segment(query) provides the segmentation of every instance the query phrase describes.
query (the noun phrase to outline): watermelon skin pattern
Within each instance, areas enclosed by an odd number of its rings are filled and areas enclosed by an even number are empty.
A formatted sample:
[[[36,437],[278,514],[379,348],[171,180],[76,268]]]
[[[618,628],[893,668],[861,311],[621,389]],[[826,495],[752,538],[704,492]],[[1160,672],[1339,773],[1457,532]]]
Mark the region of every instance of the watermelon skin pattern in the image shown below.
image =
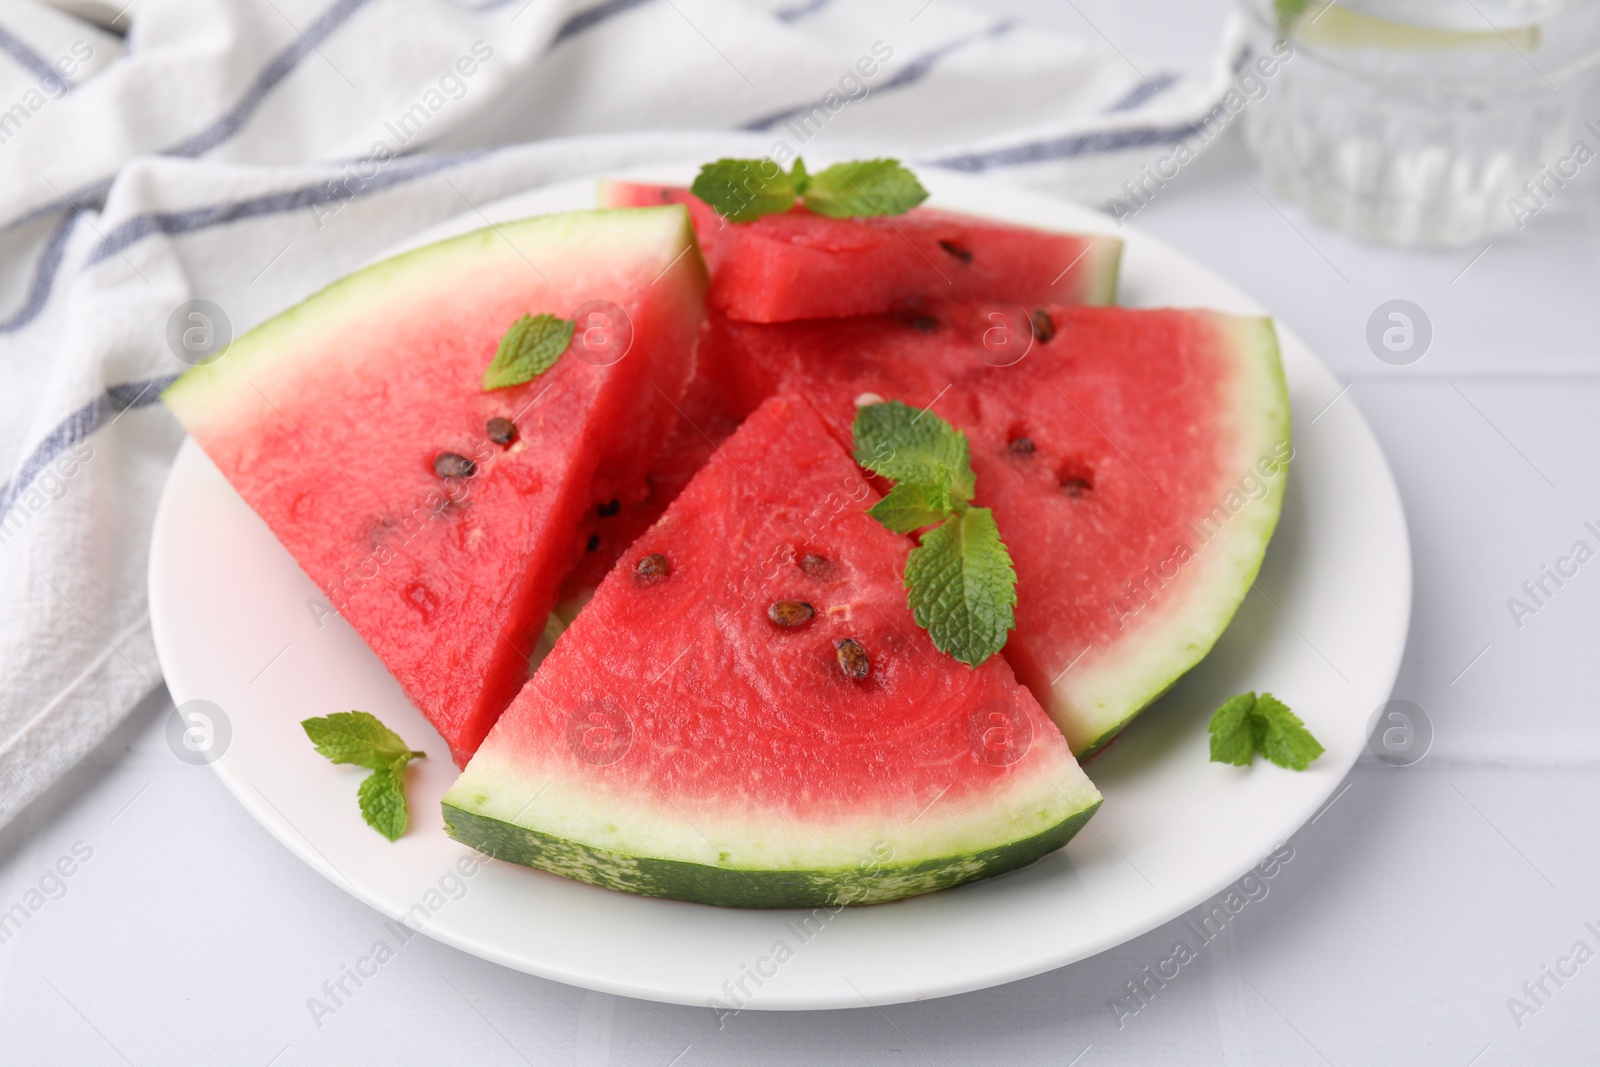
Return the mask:
[[[943,857],[909,864],[876,863],[871,855],[858,864],[828,869],[735,871],[686,861],[627,855],[547,834],[446,803],[444,807],[445,825],[451,836],[499,860],[513,862],[618,891],[733,908],[808,908],[881,903],[953,888],[1024,867],[1061,848],[1088,822],[1102,802],[1098,801],[1034,836],[964,855],[956,863]]]
[[[455,838],[496,856],[614,889],[729,906],[795,907],[883,901],[956,885],[1028,863],[1065,843],[1101,802],[1048,717],[998,656],[974,670],[940,653],[911,618],[900,579],[911,543],[865,513],[878,497],[805,399],[780,395],[763,402],[606,578],[443,800],[446,827]],[[843,672],[837,646],[848,638],[865,650],[871,666],[862,678]],[[814,610],[799,627],[774,622],[770,606],[801,598]]]

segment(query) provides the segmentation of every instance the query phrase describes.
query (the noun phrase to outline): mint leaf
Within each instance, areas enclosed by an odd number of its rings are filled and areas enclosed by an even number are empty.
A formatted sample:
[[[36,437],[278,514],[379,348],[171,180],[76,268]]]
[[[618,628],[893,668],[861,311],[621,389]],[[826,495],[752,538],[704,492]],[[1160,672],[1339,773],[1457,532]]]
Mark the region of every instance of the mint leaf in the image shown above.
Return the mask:
[[[797,156],[789,174],[791,183],[797,196],[804,197],[810,185],[810,177],[807,171],[802,158]]]
[[[859,407],[852,427],[856,461],[869,471],[898,482],[908,482],[926,486],[947,486],[954,497],[964,502],[971,499],[975,489],[975,479],[971,468],[967,438],[931,412],[920,411],[897,401]]]
[[[1255,703],[1254,716],[1257,722],[1256,749],[1272,762],[1289,769],[1304,770],[1324,752],[1324,748],[1305,727],[1303,722],[1285,705],[1270,694],[1262,694]]]
[[[918,484],[903,482],[894,486],[889,493],[875,504],[868,513],[886,527],[898,533],[908,533],[939,521],[952,512],[954,503],[948,486]]]
[[[1209,725],[1211,740],[1210,761],[1248,767],[1258,753],[1280,766],[1298,771],[1305,769],[1325,751],[1289,707],[1270,694],[1257,695],[1252,692],[1230,698],[1214,712]]]
[[[302,726],[319,753],[335,763],[353,764],[376,770],[388,769],[400,758],[423,758],[426,754],[410,750],[403,740],[374,716],[362,711],[351,711],[302,721]]]
[[[903,214],[927,199],[928,193],[911,172],[894,159],[877,159],[836,164],[811,177],[805,195],[805,206],[814,213],[837,218]]]
[[[923,202],[929,195],[910,171],[892,158],[836,164],[813,176],[808,172],[802,158],[797,157],[787,173],[772,159],[722,159],[703,165],[689,190],[731,222],[749,222],[762,216],[789,211],[801,197],[811,212],[833,218],[898,215]]]
[[[928,632],[936,647],[964,663],[977,666],[1003,647],[1014,624],[1015,574],[1008,551],[1001,540],[991,512],[985,508],[969,507],[949,516],[943,523],[923,536],[920,545],[909,554],[905,574],[908,599],[915,621]]]
[[[525,383],[550,369],[570,345],[576,322],[545,313],[535,315],[524,314],[503,335],[494,358],[482,377],[482,387],[485,391],[509,387]]]
[[[365,821],[391,841],[395,841],[405,832],[408,822],[408,809],[402,781],[404,762],[396,768],[375,771],[364,779],[358,790],[360,808]]]
[[[868,513],[889,529],[905,534],[939,522],[922,536],[907,560],[904,579],[915,622],[928,632],[937,648],[974,667],[1003,647],[1014,624],[1015,572],[990,510],[969,505],[976,489],[968,439],[939,417],[894,401],[860,407],[852,426],[855,457],[865,469],[898,482]]]
[[[1234,697],[1225,702],[1214,712],[1209,724],[1211,761],[1247,767],[1253,760],[1255,752],[1255,737],[1251,713],[1256,701],[1255,693],[1246,693]]]
[[[769,159],[722,159],[703,166],[691,186],[690,192],[732,222],[747,222],[768,214],[780,213],[789,210],[797,200],[796,182],[777,163]],[[805,176],[803,165],[797,160],[796,168],[799,176]]]
[[[425,758],[425,752],[411,750],[401,738],[372,715],[360,710],[304,720],[301,725],[319,753],[337,764],[351,764],[367,768],[373,771],[361,783],[358,794],[362,814],[368,823],[392,841],[405,832],[408,816],[403,786],[404,767],[413,759]]]

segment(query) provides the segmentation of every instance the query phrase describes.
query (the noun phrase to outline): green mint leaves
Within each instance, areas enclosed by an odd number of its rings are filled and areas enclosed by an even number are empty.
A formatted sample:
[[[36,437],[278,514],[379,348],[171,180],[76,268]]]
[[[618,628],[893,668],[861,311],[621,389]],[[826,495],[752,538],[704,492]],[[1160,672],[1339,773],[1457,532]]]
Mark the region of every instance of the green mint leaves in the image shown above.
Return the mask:
[[[1238,766],[1249,766],[1258,752],[1277,765],[1297,771],[1305,769],[1324,752],[1324,748],[1305,727],[1304,723],[1284,704],[1270,694],[1257,695],[1250,692],[1230,698],[1215,711],[1209,723],[1211,761]]]
[[[837,164],[826,169],[811,179],[804,193],[805,206],[815,213],[835,218],[900,215],[926,200],[928,194],[910,171],[891,158]]]
[[[691,192],[732,222],[747,222],[768,214],[783,213],[794,205],[807,178],[802,163],[797,159],[794,171],[786,174],[777,163],[770,160],[749,160],[723,159],[703,166],[691,186]]]
[[[860,407],[853,426],[856,461],[868,470],[898,483],[868,512],[887,528],[904,534],[930,526],[908,558],[904,578],[913,617],[940,650],[974,667],[1002,648],[1014,623],[1016,575],[990,509],[970,506],[975,487],[967,438],[939,417],[896,401]]]
[[[404,790],[402,763],[398,768],[374,771],[363,780],[358,789],[358,798],[361,812],[365,821],[392,842],[404,834],[408,824],[408,807]]]
[[[939,522],[953,511],[955,502],[948,487],[908,483],[895,485],[886,496],[875,504],[869,513],[881,523],[895,532],[904,534]]]
[[[691,186],[691,192],[731,222],[747,222],[763,216],[788,211],[801,198],[811,212],[835,218],[899,215],[923,202],[929,195],[911,172],[894,159],[879,159],[836,164],[813,176],[798,156],[788,173],[772,159],[724,159],[704,165]]]
[[[1014,623],[1016,574],[989,509],[963,506],[926,534],[908,557],[905,575],[909,604],[916,622],[927,630],[937,648],[974,667],[1002,648]]]
[[[937,416],[895,401],[859,407],[853,426],[856,459],[866,469],[896,482],[945,488],[965,502],[974,494],[975,479],[971,470],[967,438]]]
[[[403,740],[371,714],[359,710],[302,721],[303,727],[319,753],[335,763],[352,764],[375,770],[382,770],[411,758],[423,758],[425,753],[410,751]]]
[[[352,764],[370,769],[372,773],[363,780],[357,793],[364,820],[392,842],[405,832],[408,822],[408,809],[404,791],[403,771],[410,760],[424,758],[426,753],[409,749],[401,738],[370,714],[361,710],[303,720],[302,726],[320,754],[337,764]]]
[[[570,345],[575,329],[575,322],[546,313],[535,315],[524,314],[503,335],[494,358],[482,377],[482,388],[487,391],[523,384],[549,370]]]

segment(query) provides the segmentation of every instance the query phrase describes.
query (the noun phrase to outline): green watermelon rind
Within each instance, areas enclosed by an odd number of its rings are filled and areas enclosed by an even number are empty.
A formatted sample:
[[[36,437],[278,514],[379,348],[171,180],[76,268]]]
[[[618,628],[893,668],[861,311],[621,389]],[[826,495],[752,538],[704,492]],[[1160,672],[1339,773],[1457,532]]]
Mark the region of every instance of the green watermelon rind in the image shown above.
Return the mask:
[[[1011,870],[1064,845],[1102,803],[1102,795],[1074,760],[1060,736],[1037,734],[1022,759],[995,775],[995,768],[971,767],[972,785],[951,797],[949,786],[924,806],[909,797],[883,796],[880,802],[852,803],[832,812],[786,814],[736,802],[723,809],[715,798],[683,801],[691,811],[635,779],[620,759],[611,785],[595,778],[597,767],[571,758],[562,748],[498,751],[493,736],[442,799],[446,831],[461,842],[497,857],[620,891],[726,906],[787,907],[877,903],[921,894]],[[963,774],[951,766],[952,785]]]
[[[1229,625],[1254,584],[1280,517],[1291,463],[1285,459],[1281,475],[1270,480],[1263,498],[1250,502],[1224,526],[1226,557],[1207,566],[1203,580],[1187,583],[1175,613],[1187,615],[1187,626],[1174,625],[1173,612],[1152,614],[1142,625],[1155,634],[1151,641],[1124,640],[1119,647],[1143,662],[1088,665],[1066,671],[1041,701],[1062,728],[1080,762],[1096,754],[1145,708],[1162,696],[1209,653]],[[1259,413],[1246,423],[1234,455],[1236,479],[1258,459],[1281,446],[1292,453],[1290,405],[1277,336],[1271,318],[1218,316],[1220,324],[1234,335],[1229,349],[1240,363],[1241,394],[1235,397],[1234,411]]]
[[[780,870],[718,866],[675,859],[630,855],[562,838],[469,810],[445,800],[443,810],[446,830],[453,838],[490,856],[622,892],[730,908],[814,908],[881,903],[952,888],[1024,867],[1064,846],[1090,819],[1102,802],[1098,797],[1091,803],[1044,830],[1030,836],[970,852],[903,863],[860,864],[828,868]]]
[[[607,248],[612,240],[628,261],[640,261],[640,235],[659,228],[661,245],[674,251],[665,258],[676,264],[683,248],[696,247],[688,211],[681,204],[639,209],[608,209],[562,212],[498,224],[409,250],[346,275],[235,339],[218,359],[191,368],[165,389],[161,399],[188,428],[231,425],[237,405],[257,399],[249,384],[251,370],[303,361],[307,374],[316,372],[315,362],[300,356],[314,347],[295,343],[298,338],[314,339],[331,327],[392,306],[409,292],[425,294],[437,291],[441,278],[453,279],[452,263],[479,269],[493,262],[494,254],[515,257],[537,270],[530,254],[557,268],[565,256],[579,254],[594,262],[614,254]]]

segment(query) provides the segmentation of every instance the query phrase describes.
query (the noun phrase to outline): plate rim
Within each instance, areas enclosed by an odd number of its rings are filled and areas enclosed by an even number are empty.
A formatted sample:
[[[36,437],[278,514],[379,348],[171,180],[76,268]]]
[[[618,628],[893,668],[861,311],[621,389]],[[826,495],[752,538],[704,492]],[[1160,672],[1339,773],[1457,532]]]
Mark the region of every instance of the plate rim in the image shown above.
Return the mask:
[[[1004,969],[942,975],[896,989],[873,987],[871,1000],[855,989],[788,989],[743,1006],[741,1010],[821,1010],[882,1005],[950,996],[1015,982],[1079,962],[1146,934],[1221,892],[1251,869],[1248,865],[1164,908],[1153,909],[1137,930],[1108,930],[1058,953],[1038,952]],[[920,167],[934,193],[929,205],[938,206],[941,188],[1015,192],[1022,204],[1048,201],[1058,216],[1072,215],[1074,228],[1117,236],[1131,244],[1176,262],[1245,309],[1270,316],[1268,309],[1207,265],[1135,227],[1119,227],[1109,216],[1045,193],[1014,190],[994,180]],[[707,991],[671,988],[545,964],[451,929],[430,924],[418,930],[431,938],[502,966],[579,987],[652,1001],[704,1006]],[[681,183],[696,163],[658,163],[540,186],[504,197],[425,228],[390,248],[377,259],[456,233],[484,228],[483,222],[528,213],[518,204],[556,198],[585,183],[591,186],[604,178]],[[152,633],[163,675],[176,706],[197,695],[186,691],[181,660],[162,621],[168,609],[157,554],[166,526],[175,521],[174,488],[205,456],[191,436],[185,436],[163,486],[152,532],[147,578]],[[1352,431],[1369,439],[1384,477],[1379,496],[1399,525],[1394,562],[1404,571],[1396,614],[1399,624],[1389,661],[1376,672],[1386,699],[1392,695],[1409,638],[1414,598],[1414,565],[1404,504],[1386,454],[1363,414],[1355,408]],[[390,919],[399,919],[371,889],[363,889],[340,872],[280,811],[275,815],[251,795],[251,785],[230,766],[226,753],[210,764],[239,803],[288,850],[339,887]],[[1314,804],[1294,815],[1290,836],[1302,828],[1347,776],[1363,750],[1357,746],[1341,762]],[[1310,368],[1336,385],[1337,379],[1308,344],[1276,318],[1272,318],[1283,348],[1297,347]],[[1023,220],[1025,209],[994,211],[996,217]],[[1369,731],[1381,708],[1373,709],[1366,725]],[[969,204],[954,209],[976,214]]]

